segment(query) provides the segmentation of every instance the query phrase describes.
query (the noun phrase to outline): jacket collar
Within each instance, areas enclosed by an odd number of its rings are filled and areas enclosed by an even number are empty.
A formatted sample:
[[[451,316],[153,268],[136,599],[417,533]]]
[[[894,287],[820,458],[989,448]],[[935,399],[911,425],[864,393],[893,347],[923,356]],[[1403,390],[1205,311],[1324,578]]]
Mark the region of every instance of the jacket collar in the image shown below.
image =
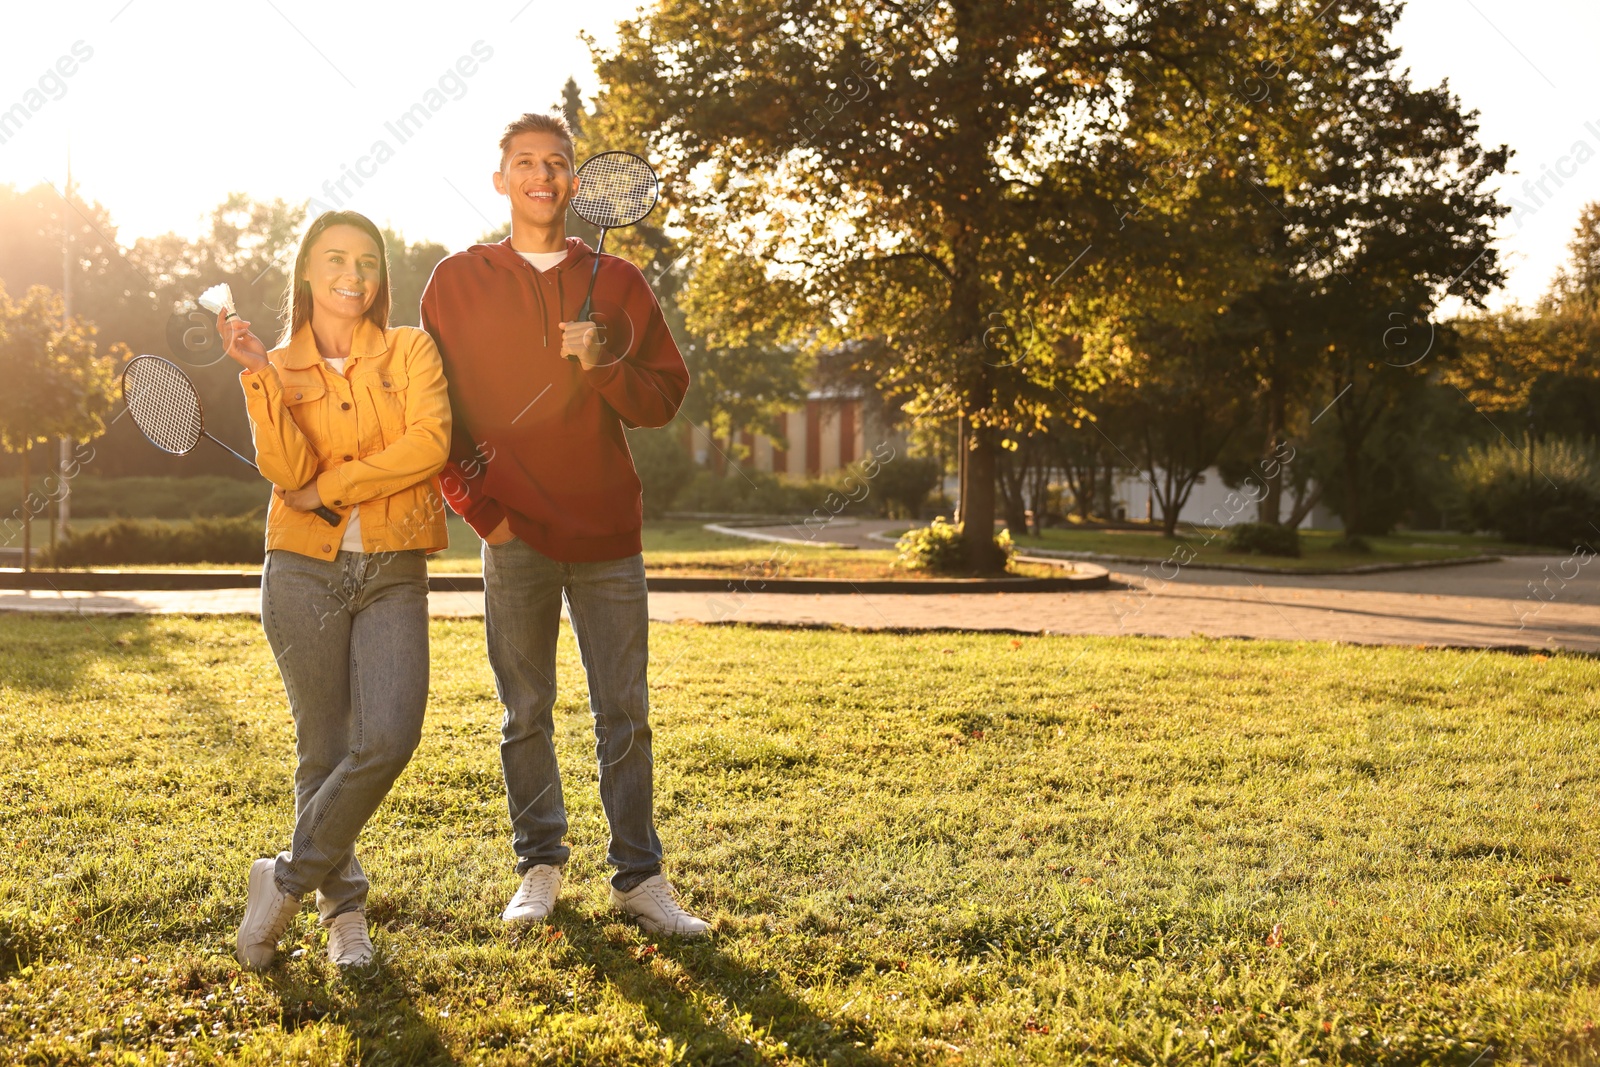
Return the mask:
[[[295,333],[284,350],[282,364],[285,369],[301,370],[320,365],[324,362],[317,348],[309,321]],[[352,340],[350,358],[365,358],[383,354],[388,348],[386,331],[380,329],[369,319],[363,318],[356,326]]]

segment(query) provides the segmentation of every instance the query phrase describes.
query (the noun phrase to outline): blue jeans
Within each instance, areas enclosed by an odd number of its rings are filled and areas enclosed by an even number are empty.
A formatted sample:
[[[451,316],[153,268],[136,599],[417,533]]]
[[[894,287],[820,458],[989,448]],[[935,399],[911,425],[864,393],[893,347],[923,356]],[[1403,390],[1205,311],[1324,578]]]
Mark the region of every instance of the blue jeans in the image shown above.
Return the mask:
[[[290,850],[277,857],[276,878],[280,890],[299,896],[315,891],[322,920],[364,907],[369,884],[354,851],[355,839],[407,764],[420,739],[429,681],[427,574],[423,551],[365,554],[342,551],[330,562],[280,549],[268,551],[262,578],[262,624],[283,678],[296,728],[295,825]]]
[[[642,555],[604,562],[562,563],[550,559],[517,538],[500,545],[483,545],[487,647],[500,699],[505,707],[501,751],[519,875],[537,864],[564,865],[571,850],[562,842],[568,826],[553,738],[556,651],[562,596],[566,601],[588,682],[596,740],[600,796],[611,834],[606,857],[615,870],[611,884],[624,893],[660,871],[662,849],[653,824],[653,766],[647,692],[648,634],[647,593]]]

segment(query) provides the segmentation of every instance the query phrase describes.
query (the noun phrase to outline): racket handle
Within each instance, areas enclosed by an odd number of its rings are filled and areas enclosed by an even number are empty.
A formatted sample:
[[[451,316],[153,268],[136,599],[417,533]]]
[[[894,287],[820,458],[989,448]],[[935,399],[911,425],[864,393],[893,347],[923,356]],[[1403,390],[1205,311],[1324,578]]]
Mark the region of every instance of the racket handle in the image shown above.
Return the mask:
[[[331,526],[337,526],[342,521],[340,515],[325,506],[320,506],[313,512]]]
[[[577,322],[589,321],[592,313],[592,298],[600,262],[600,257],[607,231],[602,230],[596,251],[590,279],[583,304],[580,310]],[[579,362],[578,356],[569,354],[565,358],[570,362]]]

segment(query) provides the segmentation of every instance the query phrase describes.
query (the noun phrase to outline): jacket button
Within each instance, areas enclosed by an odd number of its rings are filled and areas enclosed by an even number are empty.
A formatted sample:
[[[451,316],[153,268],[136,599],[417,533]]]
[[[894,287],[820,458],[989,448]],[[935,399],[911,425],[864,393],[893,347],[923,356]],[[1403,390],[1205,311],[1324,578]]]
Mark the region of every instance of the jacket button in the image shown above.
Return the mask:
[[[331,545],[325,543],[322,547],[322,551],[329,552],[333,549]]]
[[[295,399],[300,400],[298,399],[303,399],[303,393],[296,392]]]
[[[348,402],[343,402],[341,405],[341,410],[348,410],[351,408],[351,404]]]
[[[390,387],[390,382],[386,380],[382,382],[383,387],[387,388]]]
[[[346,462],[349,462],[353,460],[353,456],[348,454],[343,456],[343,460]]]
[[[342,506],[342,500],[337,500],[337,499],[332,502],[336,506]]]
[[[259,382],[254,382],[256,383],[252,383],[252,388],[259,390],[260,386]]]

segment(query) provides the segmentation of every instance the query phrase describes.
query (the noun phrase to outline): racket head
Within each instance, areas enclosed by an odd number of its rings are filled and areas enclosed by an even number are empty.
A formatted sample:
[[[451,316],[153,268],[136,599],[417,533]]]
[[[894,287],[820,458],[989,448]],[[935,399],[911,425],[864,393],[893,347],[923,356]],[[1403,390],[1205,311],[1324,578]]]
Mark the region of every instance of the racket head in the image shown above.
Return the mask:
[[[659,194],[659,180],[648,162],[632,152],[609,151],[590,156],[577,170],[578,188],[570,203],[572,210],[583,220],[604,230],[633,225],[648,215],[655,208]]]
[[[139,355],[129,362],[123,370],[121,384],[124,403],[136,426],[156,447],[175,455],[183,455],[195,449],[204,432],[203,411],[198,394],[190,378],[174,363],[154,355]]]

